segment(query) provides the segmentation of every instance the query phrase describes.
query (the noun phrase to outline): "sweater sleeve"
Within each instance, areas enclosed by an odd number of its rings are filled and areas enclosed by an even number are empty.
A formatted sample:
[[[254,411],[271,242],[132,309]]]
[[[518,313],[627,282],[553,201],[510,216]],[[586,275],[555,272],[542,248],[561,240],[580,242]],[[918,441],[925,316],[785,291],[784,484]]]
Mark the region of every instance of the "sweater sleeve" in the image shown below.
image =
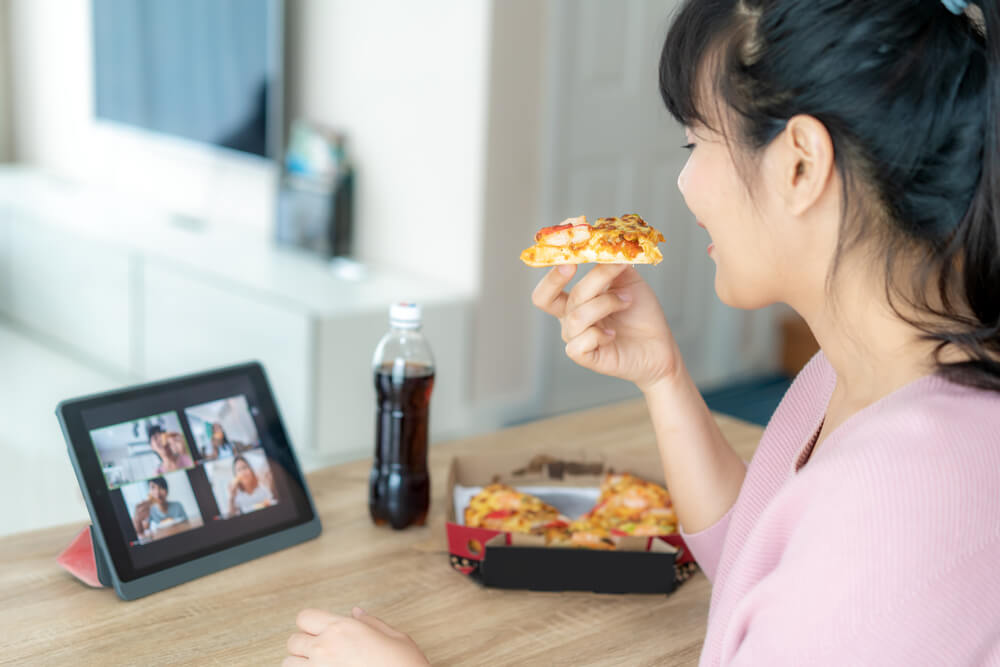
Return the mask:
[[[730,522],[737,501],[723,516],[710,526],[695,533],[688,533],[679,525],[679,533],[695,559],[698,565],[710,582],[714,582],[723,547]]]

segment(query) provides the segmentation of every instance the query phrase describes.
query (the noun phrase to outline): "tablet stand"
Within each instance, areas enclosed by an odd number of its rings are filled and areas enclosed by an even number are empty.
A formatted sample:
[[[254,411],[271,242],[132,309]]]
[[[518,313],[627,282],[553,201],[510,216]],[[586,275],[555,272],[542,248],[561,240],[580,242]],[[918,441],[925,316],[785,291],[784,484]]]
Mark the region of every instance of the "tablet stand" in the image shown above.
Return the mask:
[[[66,570],[86,584],[93,587],[99,587],[110,586],[112,582],[110,564],[107,556],[94,538],[94,527],[90,525],[78,534],[61,554],[57,558],[57,562]]]

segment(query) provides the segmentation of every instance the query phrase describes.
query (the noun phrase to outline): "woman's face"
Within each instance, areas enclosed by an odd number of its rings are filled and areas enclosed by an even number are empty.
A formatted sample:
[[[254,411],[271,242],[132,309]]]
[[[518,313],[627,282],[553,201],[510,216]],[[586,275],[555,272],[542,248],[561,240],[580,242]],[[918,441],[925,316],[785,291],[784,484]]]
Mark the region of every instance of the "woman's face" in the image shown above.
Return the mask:
[[[181,435],[175,432],[173,432],[167,435],[167,441],[172,452],[175,457],[182,456],[185,452],[185,445]]]
[[[234,466],[235,474],[237,478],[243,486],[249,485],[252,481],[254,477],[253,469],[243,460],[238,460]]]
[[[769,209],[772,203],[761,187],[756,188],[753,199],[739,172],[730,148],[723,136],[706,128],[686,128],[687,143],[693,145],[690,155],[678,178],[678,185],[687,205],[700,225],[708,232],[711,242],[707,252],[716,265],[715,288],[720,299],[729,306],[747,309],[759,308],[782,299],[777,277],[781,275],[781,241],[778,226],[770,222]],[[766,181],[758,170],[753,177],[758,186]],[[765,154],[758,165],[762,171],[767,168],[767,158]]]
[[[217,440],[221,441],[223,437],[223,433],[221,425],[217,423],[212,425],[212,436],[213,440]]]

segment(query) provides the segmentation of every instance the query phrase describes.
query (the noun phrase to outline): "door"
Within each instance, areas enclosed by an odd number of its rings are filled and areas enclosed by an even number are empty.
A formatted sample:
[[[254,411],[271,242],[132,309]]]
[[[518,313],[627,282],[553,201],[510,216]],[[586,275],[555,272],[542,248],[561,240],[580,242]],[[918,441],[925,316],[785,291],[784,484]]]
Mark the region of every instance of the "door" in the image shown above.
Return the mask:
[[[589,219],[635,212],[663,232],[667,240],[660,246],[665,260],[656,267],[639,267],[640,272],[656,291],[692,376],[703,387],[771,364],[771,314],[765,311],[751,314],[725,307],[714,293],[714,263],[707,255],[708,235],[696,225],[675,183],[687,157],[682,127],[669,116],[658,94],[658,58],[676,0],[555,0],[550,25],[550,79],[547,124],[547,174],[544,209],[551,225],[571,216],[586,214]],[[639,394],[632,384],[583,370],[566,357],[557,326],[550,321],[542,326],[548,414],[617,400]]]

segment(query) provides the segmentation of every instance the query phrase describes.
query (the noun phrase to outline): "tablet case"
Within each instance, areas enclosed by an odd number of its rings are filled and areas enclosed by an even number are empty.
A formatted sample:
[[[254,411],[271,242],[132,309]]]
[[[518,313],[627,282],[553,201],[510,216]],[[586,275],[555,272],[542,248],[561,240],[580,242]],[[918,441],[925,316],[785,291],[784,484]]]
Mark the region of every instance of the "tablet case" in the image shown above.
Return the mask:
[[[57,558],[57,562],[71,574],[89,586],[97,588],[111,586],[110,566],[106,555],[95,547],[95,542],[93,538],[93,526],[88,524],[71,542],[67,547]]]

